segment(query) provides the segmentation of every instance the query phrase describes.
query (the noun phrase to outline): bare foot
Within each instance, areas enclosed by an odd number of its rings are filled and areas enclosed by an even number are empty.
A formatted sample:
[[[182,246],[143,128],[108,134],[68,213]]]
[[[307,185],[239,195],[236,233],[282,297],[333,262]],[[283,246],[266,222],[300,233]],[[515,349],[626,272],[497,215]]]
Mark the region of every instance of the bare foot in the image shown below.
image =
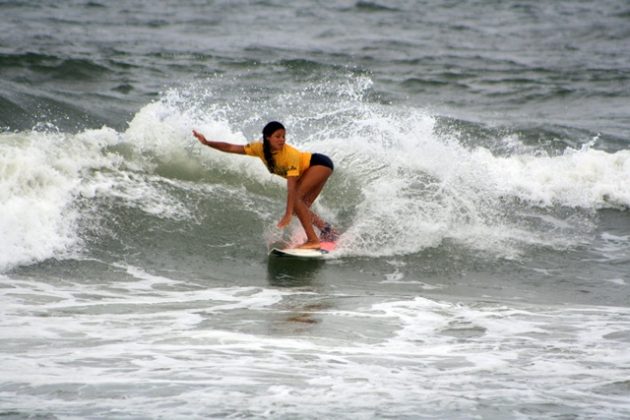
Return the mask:
[[[299,249],[320,249],[320,242],[316,242],[308,241],[303,244],[297,247]]]

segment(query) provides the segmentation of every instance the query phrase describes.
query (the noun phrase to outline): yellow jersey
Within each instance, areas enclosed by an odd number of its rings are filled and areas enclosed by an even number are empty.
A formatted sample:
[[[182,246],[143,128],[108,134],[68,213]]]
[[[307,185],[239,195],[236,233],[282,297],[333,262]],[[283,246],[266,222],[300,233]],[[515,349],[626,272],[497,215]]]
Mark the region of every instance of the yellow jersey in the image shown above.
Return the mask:
[[[310,166],[311,152],[303,152],[285,143],[283,147],[279,152],[273,153],[274,165],[274,173],[285,178],[290,177],[298,177]],[[257,156],[266,164],[262,142],[255,142],[244,146],[245,154],[251,156]]]

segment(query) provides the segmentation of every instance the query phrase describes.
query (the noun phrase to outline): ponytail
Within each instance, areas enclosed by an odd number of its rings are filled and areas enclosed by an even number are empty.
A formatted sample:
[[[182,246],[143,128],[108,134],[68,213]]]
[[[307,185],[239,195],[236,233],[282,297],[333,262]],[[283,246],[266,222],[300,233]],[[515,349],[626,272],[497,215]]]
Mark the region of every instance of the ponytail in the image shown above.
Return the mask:
[[[263,137],[263,149],[266,165],[270,173],[274,173],[275,166],[275,162],[272,155],[270,143],[267,137]]]

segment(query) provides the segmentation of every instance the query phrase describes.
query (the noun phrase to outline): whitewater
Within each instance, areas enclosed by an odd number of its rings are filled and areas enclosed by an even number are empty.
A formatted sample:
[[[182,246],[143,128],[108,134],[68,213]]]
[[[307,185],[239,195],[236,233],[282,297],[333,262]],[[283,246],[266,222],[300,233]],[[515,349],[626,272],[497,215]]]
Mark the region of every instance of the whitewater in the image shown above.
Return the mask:
[[[115,3],[81,0],[31,3],[22,0],[3,2],[0,42],[0,414],[4,418],[360,418],[514,418],[625,419],[630,411],[630,306],[630,131],[625,104],[630,100],[628,56],[618,46],[628,42],[628,8],[624,1],[533,3],[335,2],[279,1],[210,2],[138,1]],[[314,207],[341,232],[336,252],[320,262],[268,257],[270,247],[304,239],[297,220],[284,230],[275,228],[287,202],[285,181],[268,173],[258,159],[221,153],[200,145],[192,135],[193,128],[213,139],[242,144],[260,139],[262,127],[271,119],[284,122],[289,143],[302,150],[324,153],[335,161],[335,170]]]

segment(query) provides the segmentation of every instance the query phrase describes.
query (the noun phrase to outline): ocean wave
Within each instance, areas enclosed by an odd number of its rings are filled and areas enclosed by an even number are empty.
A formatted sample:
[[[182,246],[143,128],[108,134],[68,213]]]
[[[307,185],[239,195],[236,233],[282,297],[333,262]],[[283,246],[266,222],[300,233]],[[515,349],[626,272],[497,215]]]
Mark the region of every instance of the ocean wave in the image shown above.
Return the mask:
[[[102,73],[109,71],[107,67],[100,64],[91,59],[83,58],[73,58],[54,55],[30,52],[15,54],[0,54],[0,67],[4,70],[16,68],[25,71],[43,74],[47,79],[78,81],[76,80],[93,80],[101,77]]]
[[[597,148],[597,138],[576,148],[566,147],[550,152],[535,145],[521,142],[518,135],[467,124],[441,126],[439,119],[422,109],[376,104],[362,99],[371,83],[360,77],[347,85],[320,85],[307,92],[295,92],[276,99],[251,99],[233,104],[210,103],[211,89],[172,90],[137,112],[126,130],[119,132],[107,127],[70,134],[52,130],[0,134],[0,197],[0,218],[3,235],[1,269],[57,256],[82,247],[81,224],[93,219],[94,205],[115,201],[117,206],[98,208],[98,212],[127,207],[159,220],[195,221],[198,209],[188,203],[191,195],[200,200],[205,193],[220,198],[222,209],[248,208],[242,217],[254,217],[258,224],[269,225],[282,205],[284,188],[280,179],[270,176],[260,163],[246,156],[225,155],[200,146],[191,135],[191,129],[199,129],[209,137],[242,144],[257,138],[264,116],[256,113],[262,107],[291,108],[283,111],[289,131],[289,141],[303,149],[330,154],[338,168],[315,207],[345,231],[341,248],[346,254],[380,256],[412,253],[450,241],[506,257],[524,246],[570,247],[579,242],[581,231],[591,229],[585,212],[607,209],[626,210],[630,205],[630,151],[609,152]],[[462,130],[495,138],[484,146],[474,145]],[[223,229],[220,219],[216,219],[208,229]],[[240,119],[251,112],[249,120]],[[553,228],[555,235],[546,235]],[[564,223],[576,219],[579,223]]]

